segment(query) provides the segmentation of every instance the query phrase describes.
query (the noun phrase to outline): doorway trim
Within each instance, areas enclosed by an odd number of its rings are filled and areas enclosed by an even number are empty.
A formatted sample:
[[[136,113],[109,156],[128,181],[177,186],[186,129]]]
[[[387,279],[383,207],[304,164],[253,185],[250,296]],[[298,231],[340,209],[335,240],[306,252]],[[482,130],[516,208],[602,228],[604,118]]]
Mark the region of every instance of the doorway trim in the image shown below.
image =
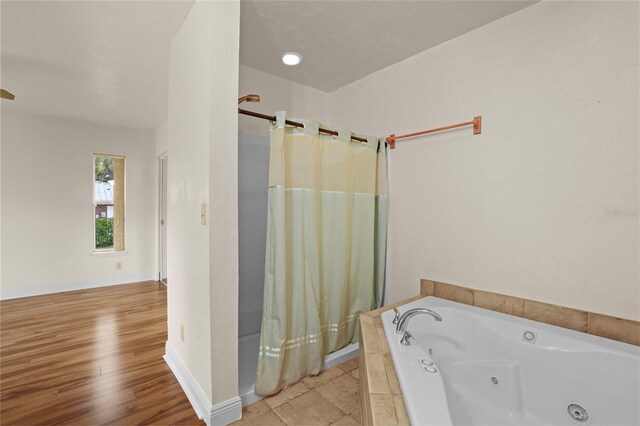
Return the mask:
[[[165,200],[166,194],[163,190],[163,177],[168,171],[163,169],[163,165],[168,158],[168,152],[166,151],[157,157],[158,194],[157,233],[158,236],[157,241],[157,269],[156,273],[157,281],[167,287],[166,276],[163,281],[162,273],[166,265],[164,264],[168,261],[163,257],[163,244],[165,244],[165,237],[163,232],[164,220],[166,223],[166,219],[163,214],[163,204]],[[168,188],[165,188],[168,192]]]

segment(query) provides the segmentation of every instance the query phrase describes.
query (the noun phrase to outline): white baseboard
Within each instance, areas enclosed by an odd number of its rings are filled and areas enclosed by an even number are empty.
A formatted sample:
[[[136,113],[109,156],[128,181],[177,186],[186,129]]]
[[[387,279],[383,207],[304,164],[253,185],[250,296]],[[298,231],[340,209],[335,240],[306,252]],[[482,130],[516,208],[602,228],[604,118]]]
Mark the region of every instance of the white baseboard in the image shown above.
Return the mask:
[[[149,274],[140,274],[91,279],[71,282],[56,283],[23,288],[0,288],[0,300],[6,300],[41,295],[94,288],[145,281],[156,280],[156,274],[151,273]]]
[[[177,379],[194,409],[199,418],[205,421],[208,426],[221,425],[226,425],[242,418],[242,403],[239,395],[215,405],[212,405],[204,391],[195,379],[178,354],[167,340],[165,347],[165,353],[164,358]]]
[[[241,419],[242,417],[242,403],[240,397],[238,396],[227,400],[213,406],[210,412],[210,421],[206,422],[208,426],[219,425],[227,425]]]

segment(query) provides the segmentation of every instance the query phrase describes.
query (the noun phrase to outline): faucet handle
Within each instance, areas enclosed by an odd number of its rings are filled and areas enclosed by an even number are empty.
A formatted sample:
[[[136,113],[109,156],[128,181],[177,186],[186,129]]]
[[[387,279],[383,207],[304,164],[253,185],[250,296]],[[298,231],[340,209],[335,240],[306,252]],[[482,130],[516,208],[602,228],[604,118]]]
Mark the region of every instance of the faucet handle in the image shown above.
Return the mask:
[[[395,313],[394,319],[393,319],[392,323],[394,324],[398,324],[401,315],[399,311],[395,306],[393,309]]]
[[[412,341],[413,337],[410,332],[406,331],[405,331],[401,340],[400,341],[401,344],[405,346],[409,346],[411,344],[410,341],[411,339]]]

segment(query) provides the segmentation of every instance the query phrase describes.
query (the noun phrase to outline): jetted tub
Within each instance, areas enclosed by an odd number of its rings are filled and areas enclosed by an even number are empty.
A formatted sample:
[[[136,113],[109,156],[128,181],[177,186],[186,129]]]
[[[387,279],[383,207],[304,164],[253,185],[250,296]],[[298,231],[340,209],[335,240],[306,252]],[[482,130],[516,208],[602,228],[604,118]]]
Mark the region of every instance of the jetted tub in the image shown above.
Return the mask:
[[[401,314],[412,308],[427,308],[439,313],[441,322],[428,315],[416,315],[409,320],[407,329],[413,337],[407,346],[400,344],[401,336],[395,333],[394,310],[382,313],[382,322],[411,423],[415,425],[543,425],[640,425],[640,347],[430,296],[398,307]]]

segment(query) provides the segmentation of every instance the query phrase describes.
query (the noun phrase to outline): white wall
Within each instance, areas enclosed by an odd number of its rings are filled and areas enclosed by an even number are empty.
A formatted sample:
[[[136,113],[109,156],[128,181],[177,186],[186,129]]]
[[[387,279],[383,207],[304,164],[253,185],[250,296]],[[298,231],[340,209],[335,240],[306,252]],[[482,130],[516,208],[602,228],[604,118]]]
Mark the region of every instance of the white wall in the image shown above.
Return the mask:
[[[168,127],[166,122],[156,130],[155,133],[155,149],[156,157],[167,153],[168,147]]]
[[[366,77],[330,94],[330,122],[370,134],[404,133],[471,119],[474,115],[483,115],[483,135],[473,137],[470,128],[403,142],[391,154],[390,269],[390,301],[416,295],[420,278],[428,278],[636,320],[640,320],[639,247],[639,89],[638,80],[639,24],[638,2],[542,2]]]
[[[212,351],[210,358],[212,365],[213,397],[212,402],[216,403],[238,395],[238,324],[236,320],[238,313],[238,124],[237,99],[239,76],[239,50],[240,0],[222,2],[213,6],[211,24],[213,29],[211,82],[211,125],[209,131],[211,146],[209,153],[210,168],[209,183],[210,187],[209,232],[211,287],[210,301],[212,311],[211,320],[214,327],[211,334],[212,342]]]
[[[154,132],[29,114],[2,108],[2,115],[2,258],[1,295],[3,299],[112,284],[153,279],[154,263],[153,215],[154,211]],[[126,253],[110,254],[93,254],[93,153],[126,155]],[[116,270],[116,262],[121,262],[122,269]]]
[[[288,117],[309,118],[326,124],[328,117],[328,94],[322,91],[244,66],[240,66],[238,97],[253,93],[260,95],[262,100],[258,103],[244,103],[239,107],[271,115],[278,111],[287,111]],[[249,116],[239,115],[239,128],[241,132],[265,136],[269,136],[270,125],[268,121]]]
[[[212,405],[237,397],[238,240],[237,235],[237,101],[239,27],[239,1],[209,2],[196,2],[171,45],[170,52],[168,137],[169,166],[168,247],[168,322],[169,342]],[[201,224],[201,207],[203,203],[207,206],[206,225]],[[184,342],[180,336],[180,325],[184,325]]]

